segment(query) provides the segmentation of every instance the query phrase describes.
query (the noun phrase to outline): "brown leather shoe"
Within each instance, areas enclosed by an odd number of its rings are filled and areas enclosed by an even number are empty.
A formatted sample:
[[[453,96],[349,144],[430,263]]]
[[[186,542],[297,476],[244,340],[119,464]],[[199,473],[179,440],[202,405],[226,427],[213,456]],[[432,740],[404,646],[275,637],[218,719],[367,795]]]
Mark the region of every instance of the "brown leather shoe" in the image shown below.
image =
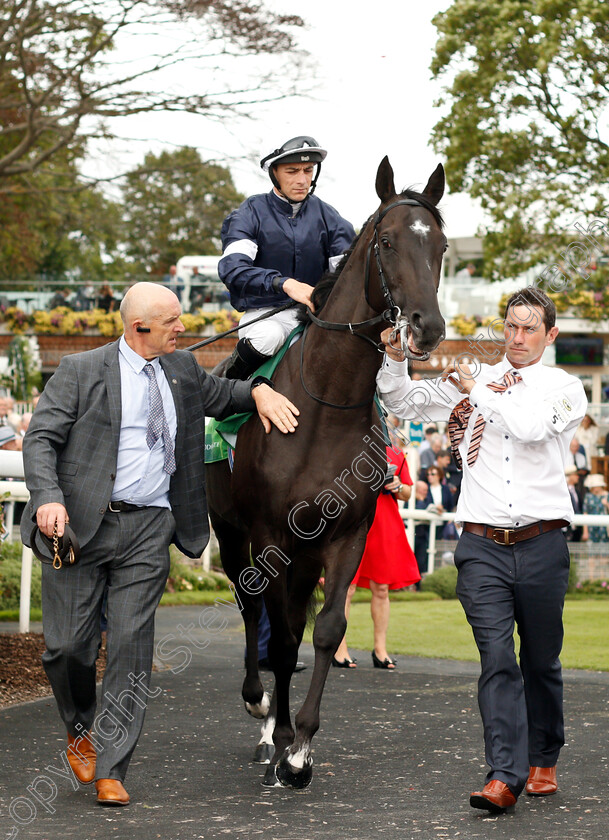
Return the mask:
[[[97,801],[100,805],[111,806],[125,806],[129,804],[130,798],[123,785],[119,780],[111,779],[98,779],[95,783],[97,794]]]
[[[84,736],[74,737],[68,733],[68,741],[67,758],[74,773],[78,780],[83,784],[88,784],[92,783],[95,777],[96,757],[96,751],[92,743]]]
[[[470,795],[470,805],[474,808],[486,810],[492,813],[501,813],[516,803],[516,798],[505,782],[497,780],[491,780],[486,784],[481,792],[475,792]]]
[[[554,794],[558,790],[556,772],[556,766],[550,767],[535,767],[531,766],[528,780],[526,784],[526,794],[533,796],[544,796]]]

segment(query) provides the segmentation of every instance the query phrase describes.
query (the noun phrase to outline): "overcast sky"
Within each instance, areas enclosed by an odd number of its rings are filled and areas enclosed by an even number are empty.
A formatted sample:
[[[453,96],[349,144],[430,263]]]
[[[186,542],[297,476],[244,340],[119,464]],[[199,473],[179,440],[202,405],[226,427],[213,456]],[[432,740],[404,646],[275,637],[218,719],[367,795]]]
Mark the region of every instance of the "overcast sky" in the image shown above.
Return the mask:
[[[297,34],[301,44],[311,54],[315,67],[315,89],[311,98],[294,98],[251,108],[253,119],[239,123],[231,119],[220,126],[202,117],[151,115],[138,118],[137,127],[130,126],[129,136],[139,135],[140,142],[131,145],[138,164],[147,150],[159,151],[163,143],[196,146],[204,159],[227,157],[237,188],[245,194],[266,191],[271,185],[255,161],[294,135],[311,134],[328,152],[316,193],[335,207],[358,228],[378,204],[374,188],[376,169],[386,153],[393,165],[397,189],[411,186],[422,188],[441,158],[430,147],[431,130],[441,114],[433,105],[442,89],[432,80],[429,69],[437,34],[431,18],[450,5],[450,0],[377,0],[371,3],[360,0],[265,0],[265,5],[280,13],[297,14],[306,19],[307,29]],[[482,218],[480,212],[466,195],[447,195],[442,203],[449,237],[473,235]]]

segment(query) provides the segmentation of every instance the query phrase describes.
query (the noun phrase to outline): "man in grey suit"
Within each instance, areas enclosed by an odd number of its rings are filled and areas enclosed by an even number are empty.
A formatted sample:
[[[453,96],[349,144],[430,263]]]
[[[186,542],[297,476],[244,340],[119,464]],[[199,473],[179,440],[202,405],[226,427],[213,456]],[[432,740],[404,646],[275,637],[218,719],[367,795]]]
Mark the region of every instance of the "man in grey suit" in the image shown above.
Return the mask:
[[[169,546],[173,541],[186,555],[199,558],[208,540],[203,454],[205,414],[218,417],[256,408],[268,433],[272,422],[283,434],[295,430],[297,409],[267,384],[220,379],[204,372],[190,352],[176,350],[176,338],[183,330],[180,304],[175,294],[161,285],[140,282],[127,291],[120,308],[125,331],[120,340],[98,349],[65,357],[43,392],[23,444],[26,483],[32,497],[22,518],[22,540],[29,546],[34,521],[45,536],[63,535],[67,521],[81,544],[81,562],[58,569],[43,564],[43,623],[46,647],[42,660],[68,733],[68,761],[83,784],[96,780],[97,802],[106,805],[127,805],[130,799],[122,783],[141,731],[149,692],[154,636],[154,617],[169,571]],[[100,615],[105,589],[107,593],[107,661],[100,712],[96,715],[95,663],[100,642]]]

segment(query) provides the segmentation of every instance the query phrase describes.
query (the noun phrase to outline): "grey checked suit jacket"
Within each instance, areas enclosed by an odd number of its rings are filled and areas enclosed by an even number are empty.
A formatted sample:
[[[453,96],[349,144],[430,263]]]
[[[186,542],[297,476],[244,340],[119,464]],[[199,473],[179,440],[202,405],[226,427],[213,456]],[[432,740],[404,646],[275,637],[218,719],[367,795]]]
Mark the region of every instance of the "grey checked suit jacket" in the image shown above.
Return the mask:
[[[101,348],[64,357],[56,372],[46,385],[23,442],[23,451],[26,483],[30,492],[30,500],[22,517],[21,530],[23,543],[28,546],[37,508],[46,503],[64,503],[69,515],[71,526],[83,548],[95,536],[110,500],[115,478],[121,418],[121,391],[118,341]],[[159,358],[174,397],[177,415],[176,454],[176,471],[171,479],[169,499],[177,525],[173,540],[187,556],[200,557],[209,537],[204,472],[205,415],[222,418],[236,412],[255,409],[248,382],[222,379],[206,374],[189,351],[178,351]]]

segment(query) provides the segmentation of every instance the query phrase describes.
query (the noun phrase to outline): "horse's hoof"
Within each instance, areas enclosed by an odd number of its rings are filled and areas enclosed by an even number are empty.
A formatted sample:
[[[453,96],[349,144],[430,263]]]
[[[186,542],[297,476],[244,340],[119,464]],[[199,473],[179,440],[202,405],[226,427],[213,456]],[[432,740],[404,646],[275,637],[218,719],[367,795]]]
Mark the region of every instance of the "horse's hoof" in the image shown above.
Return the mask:
[[[265,691],[260,702],[255,704],[245,702],[245,709],[250,715],[257,719],[263,719],[267,716],[270,706],[270,694]]]
[[[274,744],[260,743],[256,747],[252,762],[260,764],[269,764],[274,753]]]
[[[267,769],[263,780],[261,784],[265,787],[281,787],[281,784],[277,777],[276,772],[276,765],[270,765]]]
[[[304,755],[304,750],[291,755],[288,747],[276,766],[276,776],[282,786],[294,789],[304,789],[310,784],[313,772],[313,761],[309,754]]]

